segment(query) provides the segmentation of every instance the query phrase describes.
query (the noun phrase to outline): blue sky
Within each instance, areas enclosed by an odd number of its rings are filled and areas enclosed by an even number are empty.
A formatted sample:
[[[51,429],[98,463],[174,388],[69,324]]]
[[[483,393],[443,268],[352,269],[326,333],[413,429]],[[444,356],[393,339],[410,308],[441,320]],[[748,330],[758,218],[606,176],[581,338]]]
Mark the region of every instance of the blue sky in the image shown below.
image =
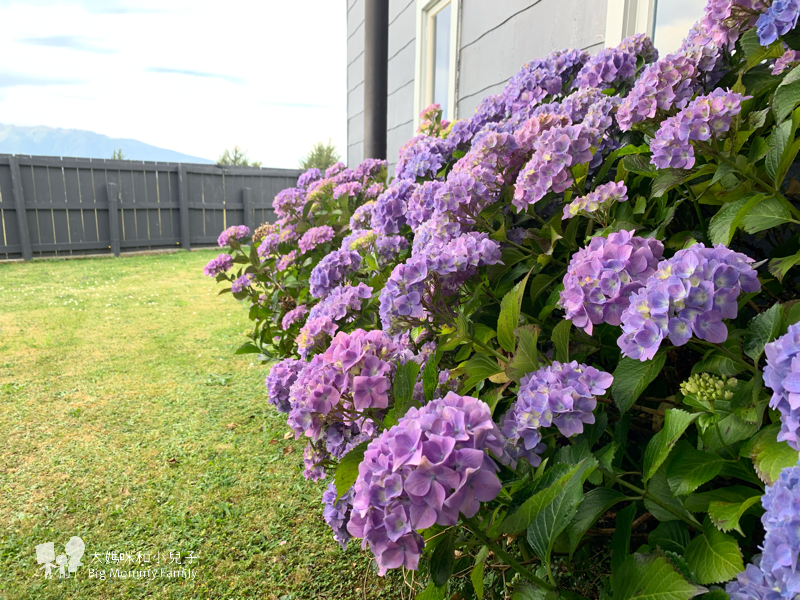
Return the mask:
[[[4,23],[0,49],[0,122],[19,125],[39,125],[90,130],[113,137],[132,138],[154,145],[212,159],[236,143],[247,150],[250,157],[272,167],[295,167],[299,158],[317,141],[332,139],[343,155],[346,148],[346,19],[344,2],[333,0],[278,1],[138,0],[0,0],[0,23]]]
[[[676,51],[692,26],[702,17],[705,5],[707,4],[707,0],[657,0],[656,26],[654,40],[655,45],[661,56]]]

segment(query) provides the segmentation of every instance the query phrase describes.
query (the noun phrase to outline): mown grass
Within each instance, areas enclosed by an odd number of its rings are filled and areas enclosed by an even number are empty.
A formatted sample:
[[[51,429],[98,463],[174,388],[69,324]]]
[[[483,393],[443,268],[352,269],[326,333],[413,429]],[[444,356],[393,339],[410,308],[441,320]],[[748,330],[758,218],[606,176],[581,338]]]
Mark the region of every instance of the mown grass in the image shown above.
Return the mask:
[[[320,499],[325,484],[306,482],[301,475],[303,442],[288,438],[285,419],[265,403],[264,370],[247,355],[232,355],[249,325],[244,308],[229,295],[218,297],[216,283],[202,275],[202,267],[215,253],[211,251],[154,256],[0,264],[0,567],[0,599],[222,598],[311,599],[399,598],[399,580],[378,578],[369,567],[370,557],[353,544],[343,553],[322,520]],[[139,552],[166,555],[154,568],[169,567],[169,552],[195,556],[195,579],[89,579],[89,569],[145,569],[135,561]],[[35,545],[53,541],[59,554],[71,536],[81,536],[87,548],[76,578],[45,580],[36,560]],[[106,552],[132,553],[134,564],[105,564]]]

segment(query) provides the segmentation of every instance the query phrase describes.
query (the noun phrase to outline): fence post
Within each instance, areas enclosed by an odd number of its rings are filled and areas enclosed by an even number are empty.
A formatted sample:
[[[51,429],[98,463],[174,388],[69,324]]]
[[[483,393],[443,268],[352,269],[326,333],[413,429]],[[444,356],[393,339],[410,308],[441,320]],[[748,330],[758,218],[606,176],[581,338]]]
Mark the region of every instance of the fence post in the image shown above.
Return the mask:
[[[109,226],[110,244],[113,255],[118,257],[120,254],[120,241],[119,218],[119,191],[116,183],[107,183],[108,208]]]
[[[17,216],[17,220],[22,257],[27,261],[32,259],[32,255],[25,202],[22,186],[18,157],[14,155],[9,158],[10,169],[12,180],[12,191],[15,203],[15,211]]]
[[[188,176],[186,166],[179,163],[178,170],[179,206],[180,218],[181,240],[181,246],[187,250],[191,250],[189,216],[188,191]]]
[[[245,187],[243,190],[243,198],[244,220],[243,224],[249,228],[252,234],[254,231],[254,206],[251,188]]]

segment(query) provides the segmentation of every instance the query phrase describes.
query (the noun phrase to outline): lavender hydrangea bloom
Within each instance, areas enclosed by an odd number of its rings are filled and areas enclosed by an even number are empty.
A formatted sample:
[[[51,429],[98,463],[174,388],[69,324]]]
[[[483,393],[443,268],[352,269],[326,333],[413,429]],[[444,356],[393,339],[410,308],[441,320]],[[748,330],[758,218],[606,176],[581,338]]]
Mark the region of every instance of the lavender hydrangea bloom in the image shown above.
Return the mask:
[[[348,542],[351,537],[347,530],[347,526],[352,508],[353,494],[352,489],[344,493],[341,498],[338,498],[335,483],[331,482],[328,486],[323,494],[323,518],[333,531],[334,540],[345,550]]]
[[[427,221],[432,217],[434,210],[434,197],[444,184],[442,182],[434,180],[425,182],[414,189],[407,203],[406,221],[411,228],[416,231],[418,227]]]
[[[276,263],[276,270],[280,272],[286,270],[293,264],[296,259],[298,254],[298,250],[293,250],[287,254],[282,256]]]
[[[327,255],[313,268],[309,279],[311,295],[316,298],[321,298],[325,296],[348,275],[357,271],[361,264],[361,258],[358,253],[345,250],[338,250]]]
[[[381,159],[367,158],[358,165],[355,170],[355,175],[356,179],[366,185],[367,180],[377,178],[381,172],[387,168],[388,164],[386,160]]]
[[[800,13],[800,0],[775,0],[765,13],[759,16],[756,24],[758,37],[762,46],[769,46],[778,39],[778,37],[784,35],[796,27]]]
[[[319,245],[329,241],[334,237],[335,233],[332,227],[325,225],[324,226],[314,227],[305,232],[298,242],[298,246],[302,255]]]
[[[733,251],[720,244],[710,249],[701,244],[696,244],[688,248],[677,252],[673,258],[659,263],[657,272],[647,280],[646,285],[630,297],[630,305],[622,316],[622,333],[617,342],[624,356],[643,361],[652,359],[664,338],[668,338],[676,347],[686,344],[694,333],[698,338],[714,343],[723,343],[727,338],[728,330],[722,320],[736,317],[738,312],[737,299],[741,292],[750,293],[760,290],[760,283],[750,257]]]
[[[321,171],[317,168],[311,168],[304,172],[298,179],[298,187],[305,189],[313,182],[318,180],[322,178]]]
[[[640,56],[647,64],[657,59],[658,54],[649,38],[644,34],[639,33],[625,39],[616,48],[607,48],[592,56],[586,63],[578,74],[575,81],[576,86],[580,88],[588,87],[595,88],[617,87],[632,84],[636,74],[637,61]]]
[[[446,139],[420,134],[413,138],[400,148],[398,161],[395,168],[395,176],[399,179],[415,182],[418,177],[435,177],[439,171],[448,161],[452,152],[452,148]]]
[[[292,358],[288,358],[274,365],[273,365],[265,381],[269,403],[275,407],[279,412],[286,413],[290,413],[290,393],[291,387],[296,380],[298,375],[305,367],[306,363]]]
[[[591,335],[595,324],[606,323],[619,326],[623,312],[630,306],[630,296],[643,287],[648,279],[656,270],[663,255],[664,245],[656,240],[635,236],[633,231],[621,231],[610,234],[608,238],[598,237],[592,238],[590,244],[573,255],[563,281],[564,289],[560,295],[559,305],[566,310],[566,318],[572,321],[574,325]]]
[[[416,187],[415,182],[399,179],[395,179],[389,186],[385,192],[379,196],[373,209],[372,228],[381,233],[388,234],[398,234],[401,227],[406,224],[407,202]]]
[[[343,196],[353,197],[359,195],[362,191],[363,188],[361,183],[357,181],[347,182],[336,186],[333,190],[333,198],[338,199]]]
[[[292,325],[300,320],[308,311],[308,310],[304,304],[302,304],[289,311],[284,315],[281,323],[284,330],[289,329]]]
[[[650,143],[650,148],[653,153],[651,162],[659,168],[664,169],[671,167],[689,169],[695,165],[694,148],[689,141],[705,141],[721,133],[728,131],[733,117],[741,111],[741,102],[748,97],[718,88],[708,95],[697,97],[676,115],[665,120]]]
[[[277,194],[273,202],[273,207],[277,216],[282,217],[293,216],[301,213],[306,200],[306,191],[298,188],[287,188]],[[315,182],[319,183],[320,180],[313,180],[309,182],[309,192],[311,188],[310,184]]]
[[[258,256],[263,260],[275,253],[281,241],[279,233],[268,233],[264,237],[257,250]]]
[[[346,318],[351,321],[361,309],[362,301],[371,297],[372,288],[360,282],[357,286],[345,285],[336,287],[319,303],[310,310],[308,317],[296,340],[300,356],[305,358],[329,336],[333,336],[338,330],[338,322]]]
[[[328,168],[325,172],[325,178],[332,178],[344,170],[346,167],[343,162],[338,162]]]
[[[580,197],[564,207],[563,212],[563,219],[567,219],[582,214],[590,217],[595,214],[605,214],[614,203],[625,202],[628,200],[627,193],[627,188],[624,181],[616,182],[612,182],[598,186],[586,196]]]
[[[541,429],[555,425],[566,438],[582,433],[584,424],[594,424],[593,410],[596,406],[596,396],[604,394],[613,381],[613,375],[574,361],[570,363],[555,362],[523,377],[520,382],[520,389],[517,400],[500,420],[501,430],[506,439],[505,453],[515,467],[517,459],[524,456],[533,467],[541,463],[540,454],[546,449],[542,441]]]
[[[349,227],[350,226],[351,231],[369,229],[371,225],[373,212],[376,204],[375,201],[369,201],[355,209],[355,210],[351,216]]]
[[[762,498],[762,505],[766,511],[762,517],[762,523],[766,532],[761,555],[754,557],[753,564],[748,565],[745,571],[739,574],[736,581],[729,583],[726,589],[732,600],[764,600],[795,599],[800,592],[800,569],[798,569],[798,554],[800,554],[800,494],[800,466],[793,466],[782,470],[775,486],[766,486],[766,492]]]
[[[413,408],[393,427],[371,442],[365,453],[354,488],[353,508],[347,528],[351,535],[363,539],[362,548],[368,546],[375,556],[381,576],[389,569],[403,567],[416,570],[424,545],[423,538],[416,532],[437,523],[444,526],[456,525],[460,513],[469,518],[476,514],[481,502],[493,501],[502,487],[496,475],[498,468],[487,452],[501,456],[503,449],[502,436],[492,420],[489,407],[478,399],[451,393],[419,409]]]
[[[204,274],[207,276],[213,277],[221,273],[229,271],[233,266],[233,257],[227,254],[221,254],[209,262],[204,268]]]
[[[378,182],[373,184],[368,187],[364,193],[365,198],[374,200],[375,199],[386,190],[386,185],[382,183]]]
[[[800,322],[789,326],[787,333],[773,342],[766,345],[765,350],[767,358],[767,364],[763,374],[764,383],[774,391],[769,406],[780,411],[782,427],[777,440],[785,441],[793,448],[800,451],[800,441],[797,434],[800,427]]]
[[[766,6],[765,0],[708,0],[701,23],[701,29],[718,47],[731,49],[741,33],[745,28],[752,25],[754,20],[753,12],[763,11]]]
[[[785,71],[792,63],[800,62],[800,51],[793,50],[789,49],[780,57],[775,62],[771,71],[772,75],[779,75]]]
[[[248,227],[241,225],[239,226],[232,226],[223,231],[218,238],[218,246],[223,247],[229,245],[231,241],[240,241],[246,238],[250,235],[250,231]]]
[[[248,288],[255,279],[254,275],[250,273],[245,273],[234,281],[231,286],[231,291],[234,293],[238,293],[243,291]]]

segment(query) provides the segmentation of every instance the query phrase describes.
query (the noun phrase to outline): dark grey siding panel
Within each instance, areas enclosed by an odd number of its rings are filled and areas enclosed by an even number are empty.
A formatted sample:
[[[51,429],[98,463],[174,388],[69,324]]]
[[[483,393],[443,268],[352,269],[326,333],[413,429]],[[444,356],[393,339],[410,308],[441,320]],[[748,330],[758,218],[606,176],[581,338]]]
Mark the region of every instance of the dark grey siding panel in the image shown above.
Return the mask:
[[[492,3],[466,0],[462,5],[458,94],[460,106],[469,104],[463,100],[474,95],[486,96],[490,88],[506,81],[526,62],[546,55],[555,49],[572,48],[586,49],[603,43],[606,17],[606,0],[543,0],[522,2],[518,0],[501,3]]]

